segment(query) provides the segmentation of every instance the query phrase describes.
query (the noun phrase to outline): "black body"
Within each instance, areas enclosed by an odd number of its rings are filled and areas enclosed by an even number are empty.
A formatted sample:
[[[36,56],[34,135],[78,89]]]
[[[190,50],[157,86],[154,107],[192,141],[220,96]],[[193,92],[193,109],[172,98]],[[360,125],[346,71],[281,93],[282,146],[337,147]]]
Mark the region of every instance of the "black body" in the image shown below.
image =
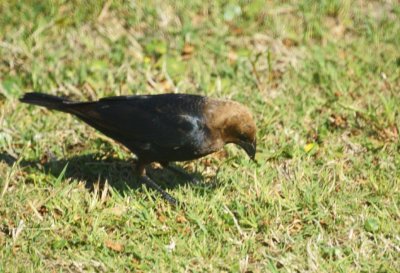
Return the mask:
[[[50,95],[39,93],[27,93],[20,101],[73,114],[91,126],[113,139],[121,143],[134,152],[142,164],[146,164],[154,161],[162,163],[190,160],[198,158],[214,151],[207,148],[210,132],[204,120],[203,109],[205,102],[205,97],[195,95],[173,94],[110,97],[91,102],[76,102]]]

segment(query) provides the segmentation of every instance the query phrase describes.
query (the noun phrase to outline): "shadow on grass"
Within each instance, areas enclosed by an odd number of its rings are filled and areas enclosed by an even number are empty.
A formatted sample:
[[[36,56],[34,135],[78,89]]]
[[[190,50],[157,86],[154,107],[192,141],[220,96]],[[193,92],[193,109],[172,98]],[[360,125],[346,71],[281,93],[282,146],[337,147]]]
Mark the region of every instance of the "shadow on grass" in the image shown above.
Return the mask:
[[[21,160],[18,164],[28,172],[40,171],[58,178],[66,166],[67,166],[64,176],[64,179],[84,181],[87,188],[91,190],[94,188],[94,184],[99,183],[102,185],[107,181],[114,189],[121,193],[129,189],[137,189],[142,187],[142,184],[134,173],[134,160],[123,160],[115,158],[103,158],[98,154],[87,154],[72,157],[65,159],[48,160],[46,163],[39,160]],[[171,189],[184,184],[192,183],[183,177],[167,169],[155,168],[147,167],[148,175],[164,189]],[[4,162],[11,167],[18,159],[6,153],[0,153],[0,162]],[[195,186],[201,195],[204,194],[206,186],[203,182]],[[200,173],[189,174],[194,178],[201,181],[202,177]],[[184,169],[174,165],[176,169],[181,169],[184,173]]]

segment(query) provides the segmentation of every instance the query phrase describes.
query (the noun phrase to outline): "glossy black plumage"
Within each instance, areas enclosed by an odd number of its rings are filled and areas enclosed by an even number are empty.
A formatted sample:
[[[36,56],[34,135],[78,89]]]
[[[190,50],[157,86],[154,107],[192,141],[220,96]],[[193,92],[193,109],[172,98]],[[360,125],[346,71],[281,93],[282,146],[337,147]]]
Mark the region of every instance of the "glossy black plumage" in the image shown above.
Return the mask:
[[[159,162],[180,161],[195,159],[211,152],[204,146],[206,138],[209,137],[209,132],[204,120],[202,112],[204,105],[204,97],[195,95],[171,94],[136,96],[122,96],[105,98],[95,102],[74,102],[49,95],[34,93],[28,93],[20,101],[35,104],[39,100],[46,101],[47,105],[41,105],[49,108],[71,113],[108,136],[123,144],[136,154],[141,161],[148,163],[155,161]]]

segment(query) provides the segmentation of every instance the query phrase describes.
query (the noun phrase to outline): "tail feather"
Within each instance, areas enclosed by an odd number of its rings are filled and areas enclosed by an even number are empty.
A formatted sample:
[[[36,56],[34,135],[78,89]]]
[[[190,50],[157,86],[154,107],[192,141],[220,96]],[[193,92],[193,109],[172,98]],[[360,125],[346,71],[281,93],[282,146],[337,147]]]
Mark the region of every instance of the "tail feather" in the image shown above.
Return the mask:
[[[25,95],[19,99],[22,102],[30,104],[42,106],[51,109],[63,111],[67,111],[66,107],[67,109],[68,104],[73,102],[69,100],[64,98],[46,94],[34,92],[30,93],[23,94]]]

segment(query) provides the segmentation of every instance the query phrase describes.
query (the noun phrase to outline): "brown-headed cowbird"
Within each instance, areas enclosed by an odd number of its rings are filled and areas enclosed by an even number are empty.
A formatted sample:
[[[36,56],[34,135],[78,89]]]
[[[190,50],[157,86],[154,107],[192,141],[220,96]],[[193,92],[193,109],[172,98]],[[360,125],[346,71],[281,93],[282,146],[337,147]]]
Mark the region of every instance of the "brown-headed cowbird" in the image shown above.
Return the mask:
[[[250,158],[254,160],[256,149],[256,125],[248,108],[237,102],[226,100],[219,100],[197,95],[175,94],[119,96],[103,98],[97,101],[87,102],[78,102],[56,96],[39,93],[27,93],[19,100],[22,102],[45,107],[49,109],[63,111],[74,115],[106,135],[124,145],[137,156],[137,172],[145,183],[159,191],[170,203],[176,203],[175,199],[164,191],[150,178],[146,175],[145,166],[153,162],[157,162],[164,166],[173,161],[185,161],[199,158],[219,150],[227,143],[235,143],[244,149]]]

